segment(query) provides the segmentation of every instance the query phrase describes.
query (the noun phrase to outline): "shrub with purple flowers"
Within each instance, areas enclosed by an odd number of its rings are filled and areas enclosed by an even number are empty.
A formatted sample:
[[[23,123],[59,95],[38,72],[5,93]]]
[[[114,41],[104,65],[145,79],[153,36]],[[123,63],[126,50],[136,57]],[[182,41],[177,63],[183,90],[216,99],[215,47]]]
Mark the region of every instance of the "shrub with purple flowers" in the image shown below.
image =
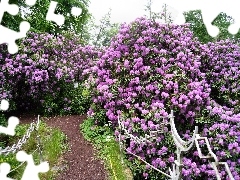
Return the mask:
[[[198,124],[200,136],[207,136],[211,144],[212,149],[219,160],[227,162],[235,179],[240,180],[240,108],[240,84],[240,51],[238,43],[228,40],[205,44],[201,44],[193,35],[188,25],[173,25],[161,24],[143,18],[139,18],[130,24],[122,24],[118,33],[112,40],[110,46],[100,50],[89,46],[81,46],[78,38],[72,34],[53,36],[49,34],[43,34],[29,33],[26,39],[22,40],[18,55],[7,54],[6,45],[0,45],[0,99],[5,98],[11,101],[12,109],[28,108],[41,111],[45,114],[57,114],[83,113],[91,105],[88,113],[98,125],[105,125],[108,121],[112,122],[116,137],[120,133],[117,124],[118,117],[123,120],[125,127],[135,136],[144,136],[154,130],[160,130],[162,121],[167,119],[169,112],[173,110],[177,129],[184,140],[190,140],[194,126]],[[123,136],[127,150],[137,155],[162,171],[169,173],[169,169],[176,158],[175,154],[176,149],[168,126],[165,126],[164,131],[150,142],[143,142],[139,144],[132,140],[127,139]],[[197,150],[193,150],[186,154],[183,160],[183,179],[215,179],[215,173],[207,161],[199,158]],[[156,172],[133,156],[126,154],[136,179],[166,179],[166,177]],[[223,179],[228,179],[225,169],[220,166],[219,171]],[[208,153],[203,141],[199,143],[204,154]]]
[[[163,120],[159,117],[167,117],[171,110],[174,110],[175,120],[175,124],[184,139],[190,139],[193,126],[197,124],[199,126],[201,135],[209,137],[213,147],[213,151],[217,153],[219,159],[228,160],[231,171],[236,179],[239,179],[239,144],[235,143],[239,135],[240,130],[239,127],[240,115],[225,103],[235,101],[239,98],[239,91],[236,84],[239,80],[239,77],[233,73],[228,75],[234,80],[228,81],[223,73],[215,71],[221,67],[217,61],[222,58],[226,66],[225,73],[234,67],[236,74],[239,68],[239,59],[233,60],[238,57],[239,49],[228,41],[216,43],[210,48],[210,44],[206,45],[202,45],[198,40],[193,37],[188,25],[176,26],[178,25],[166,25],[150,21],[143,18],[139,18],[129,25],[123,23],[118,33],[104,53],[100,54],[99,59],[95,66],[88,69],[93,73],[95,80],[93,84],[93,104],[89,112],[100,125],[105,124],[108,119],[116,126],[118,117],[124,120],[125,125],[131,133],[137,136],[143,136],[151,130],[157,130],[160,128],[159,124]],[[138,155],[155,167],[167,172],[172,163],[176,157],[174,156],[175,148],[171,135],[166,127],[165,132],[150,143],[146,143],[138,144],[131,140],[125,147],[130,151]],[[187,153],[184,162],[183,174],[185,179],[209,179],[214,178],[215,175],[206,161],[199,159],[195,148],[194,152]],[[128,157],[132,165],[131,167],[137,178],[162,179],[165,177],[148,168],[140,161],[129,155]],[[229,60],[224,59],[224,52],[222,48],[230,46],[233,48],[228,51]],[[231,90],[221,94],[220,88],[225,85]],[[99,118],[96,114],[106,112],[107,118]],[[221,176],[226,178],[226,172],[222,169]],[[234,66],[227,66],[227,61],[231,61]],[[215,87],[218,94],[215,94],[211,89]],[[217,100],[224,96],[221,103]],[[228,93],[229,98],[225,97],[226,93]],[[117,128],[115,134],[119,133]],[[223,54],[218,54],[219,50]],[[236,91],[232,91],[234,87]],[[224,139],[222,135],[226,135]],[[221,135],[221,140],[218,135]]]
[[[83,113],[89,108],[89,93],[86,93],[86,89],[84,83],[87,77],[82,75],[83,71],[93,64],[93,61],[97,54],[93,47],[87,46],[81,46],[79,39],[72,34],[68,34],[55,36],[48,34],[39,34],[30,32],[26,39],[22,40],[18,54],[14,55],[11,55],[6,52],[6,45],[1,45],[0,64],[1,71],[0,75],[1,81],[0,88],[1,86],[0,97],[2,98],[6,98],[13,101],[15,103],[18,110],[22,107],[29,109],[40,110],[45,114],[60,113],[60,114],[79,113]],[[79,87],[74,88],[74,83],[79,82]]]
[[[233,108],[235,113],[239,113],[240,101],[239,103],[240,93],[239,95],[240,89],[240,60],[239,62],[240,56],[240,48],[238,43],[230,40],[224,40],[226,41],[221,40],[221,41],[213,43],[209,43],[202,46],[202,56],[203,54],[202,63],[200,70],[206,74],[206,78],[208,82],[211,86],[211,95],[213,99],[221,105]]]

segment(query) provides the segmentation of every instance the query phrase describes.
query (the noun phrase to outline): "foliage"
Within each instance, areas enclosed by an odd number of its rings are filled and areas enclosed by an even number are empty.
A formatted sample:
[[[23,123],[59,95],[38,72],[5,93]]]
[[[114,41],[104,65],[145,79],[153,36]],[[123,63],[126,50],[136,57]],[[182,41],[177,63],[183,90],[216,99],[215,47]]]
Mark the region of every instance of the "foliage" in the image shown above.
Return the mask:
[[[159,21],[169,24],[173,22],[172,14],[170,13],[168,9],[168,5],[167,4],[163,4],[162,9],[161,8],[160,12],[154,12],[152,9],[152,0],[149,0],[146,6],[146,7],[145,11],[150,15],[146,15],[147,18],[153,21]]]
[[[66,143],[66,137],[61,131],[57,129],[53,129],[49,127],[44,123],[41,123],[38,131],[40,138],[44,160],[48,161],[51,169],[54,164],[59,164],[59,160],[62,155],[67,149],[68,147]],[[9,177],[17,179],[21,179],[21,177],[26,166],[26,163],[22,165],[19,169],[18,167],[21,163],[16,160],[15,154],[10,153],[9,155],[0,155],[0,163],[5,162],[9,163],[11,167],[11,169],[13,169],[17,168],[17,169],[10,173],[9,172]],[[33,132],[31,136],[25,145],[23,145],[23,149],[28,153],[33,153],[34,162],[39,163],[40,159],[40,157],[37,150],[34,154],[33,152],[37,149],[36,135],[37,136],[36,132]],[[29,127],[29,125],[19,125],[16,129],[16,136],[12,137],[8,137],[6,141],[9,146],[14,145],[12,144],[17,143],[16,138],[19,139],[23,137]],[[46,172],[48,173],[40,174],[40,178],[48,179],[52,179],[56,176],[55,172],[51,171]]]
[[[227,162],[235,179],[240,179],[240,129],[239,124],[240,120],[239,103],[240,94],[239,79],[240,66],[239,61],[239,42],[230,39],[237,39],[238,34],[234,37],[230,36],[226,29],[233,20],[225,14],[220,14],[213,23],[220,27],[221,33],[219,37],[214,39],[209,36],[202,22],[200,11],[192,11],[185,14],[188,24],[180,26],[167,24],[163,25],[157,22],[157,18],[167,18],[166,13],[153,13],[149,3],[150,19],[139,18],[130,24],[123,24],[119,27],[110,23],[110,12],[103,18],[101,26],[93,26],[88,28],[101,29],[96,36],[95,47],[81,46],[83,35],[86,42],[91,36],[85,31],[82,35],[61,31],[65,34],[55,36],[48,34],[29,33],[27,38],[21,42],[19,53],[15,55],[7,54],[6,45],[1,45],[0,64],[1,71],[0,75],[0,99],[7,98],[13,104],[12,109],[31,108],[35,111],[39,110],[47,115],[56,114],[84,113],[91,103],[91,107],[88,112],[89,118],[81,127],[85,137],[96,145],[107,162],[111,172],[119,174],[119,179],[123,178],[119,156],[105,156],[111,154],[119,154],[116,142],[105,140],[113,135],[111,128],[115,131],[116,136],[120,133],[116,125],[119,116],[130,132],[137,136],[143,136],[151,130],[158,130],[163,119],[159,116],[167,117],[171,110],[174,110],[175,122],[182,137],[186,140],[190,140],[192,127],[198,124],[201,136],[208,136],[213,150],[219,159]],[[162,134],[151,143],[136,144],[133,140],[129,141],[123,137],[127,148],[156,167],[167,173],[175,158],[174,153],[176,149],[167,125]],[[215,176],[209,164],[204,160],[199,159],[196,148],[183,158],[183,179],[213,179]],[[127,153],[128,161],[135,178],[164,179],[164,176],[151,169]],[[220,172],[223,179],[227,179],[225,171],[221,168]],[[114,125],[108,128],[104,126],[109,120]],[[38,27],[53,27],[44,23]],[[0,117],[0,123],[5,122],[4,117]],[[78,87],[74,89],[74,83],[78,83]],[[49,158],[55,154],[48,153]],[[114,163],[112,169],[110,163]],[[61,136],[56,132],[57,137]]]
[[[88,102],[90,97],[88,93],[85,89],[85,84],[86,76],[81,75],[84,70],[93,64],[93,59],[97,56],[97,52],[90,46],[79,46],[79,38],[72,33],[66,33],[64,36],[60,35],[56,37],[47,33],[42,34],[32,33],[31,31],[26,39],[22,41],[18,54],[11,55],[6,52],[6,45],[1,46],[0,66],[2,70],[0,76],[2,80],[0,85],[3,87],[1,91],[1,98],[6,98],[12,101],[11,103],[16,105],[17,109],[23,108],[29,110],[33,109],[36,113],[40,109],[45,115],[58,113],[59,111],[63,114],[75,113],[82,114],[88,107]],[[74,83],[79,83],[78,87],[74,89]]]
[[[104,29],[101,36],[100,35],[101,39],[101,43],[103,47],[108,47],[110,44],[113,37],[118,33],[119,27],[120,27],[118,23],[112,23],[114,24],[110,24],[107,28],[104,28]]]
[[[240,82],[240,65],[239,61],[240,55],[240,49],[237,41],[224,40],[226,41],[220,41],[213,43],[210,42],[202,46],[202,54],[206,56],[203,59],[202,64],[201,71],[205,73],[212,90],[211,95],[220,105],[228,107],[234,109],[234,113],[240,113],[239,108],[239,102],[240,96],[239,92],[240,88],[239,84]],[[204,52],[207,51],[207,53]]]
[[[91,118],[87,118],[80,126],[81,131],[86,139],[91,142],[98,151],[98,156],[105,161],[105,164],[110,173],[111,180],[112,179],[127,180],[131,180],[131,175],[124,165],[121,162],[121,158],[120,151],[118,143],[114,140],[112,130],[107,124],[104,126],[98,126],[94,124],[95,120]]]
[[[95,24],[89,24],[91,27],[92,32],[91,37],[92,44],[96,47],[108,47],[110,44],[112,37],[114,37],[117,33],[119,29],[119,24],[117,23],[112,23],[110,22],[111,14],[111,8],[106,15],[104,15],[100,21],[100,25]]]
[[[219,151],[217,151],[218,157],[228,161],[231,168],[230,168],[235,177],[239,177],[239,165],[236,164],[239,158],[239,144],[232,145],[237,139],[240,134],[240,130],[237,124],[239,121],[239,114],[225,106],[217,103],[217,99],[212,91],[213,86],[218,88],[228,81],[224,78],[229,76],[233,79],[233,74],[229,74],[219,76],[215,69],[219,69],[217,61],[228,54],[229,59],[224,60],[225,63],[232,61],[238,72],[239,67],[238,60],[234,61],[234,58],[238,58],[238,48],[227,41],[220,43],[205,45],[201,44],[193,35],[188,25],[176,26],[178,25],[165,25],[143,18],[139,18],[129,25],[123,23],[118,34],[114,37],[109,48],[106,48],[96,65],[90,69],[94,75],[95,81],[93,93],[95,95],[93,99],[94,106],[92,106],[89,112],[93,117],[104,109],[109,120],[116,126],[118,116],[123,119],[123,122],[130,132],[138,136],[143,136],[151,130],[159,129],[159,124],[162,121],[160,116],[167,117],[171,110],[174,110],[175,122],[177,127],[184,139],[189,140],[191,136],[191,130],[194,125],[199,125],[200,134],[204,136],[208,135],[211,141]],[[151,143],[145,143],[138,145],[132,139],[126,147],[130,151],[138,155],[154,166],[167,172],[174,159],[175,146],[170,134],[166,128],[164,133]],[[201,168],[206,162],[201,160],[196,156],[196,152],[189,152],[183,162],[187,166],[183,170],[184,178],[190,177],[194,179],[199,178],[205,179],[215,177],[209,166],[207,168]],[[141,178],[148,177],[153,180],[156,175],[159,180],[165,176],[160,176],[146,167],[133,157],[129,155],[129,159],[132,163],[132,171],[141,174]],[[216,145],[219,139],[215,132],[216,128],[225,129],[224,146]],[[233,101],[237,100],[238,96],[234,95],[235,92],[239,95],[239,90],[230,92]],[[228,46],[233,47],[228,52],[224,51]],[[224,72],[228,72],[232,68],[227,66]],[[223,80],[223,84],[218,85],[219,78]],[[221,171],[222,177],[225,178],[224,171]],[[237,75],[233,80],[239,79]],[[116,128],[115,135],[119,133]],[[219,51],[224,53],[219,55]],[[225,101],[230,100],[225,97]],[[207,47],[211,45],[213,48]],[[209,64],[208,68],[204,68]]]
[[[5,115],[2,113],[0,113],[0,126],[6,126],[7,125],[7,121]]]
[[[9,3],[12,4],[17,4],[19,7],[19,13],[15,16],[13,16],[6,12],[7,13],[4,13],[1,23],[1,25],[2,25],[16,31],[19,31],[19,27],[20,23],[23,19],[23,17],[22,17],[25,12],[26,7],[27,7],[23,0],[20,1],[16,0],[9,0]]]
[[[239,32],[235,35],[234,36],[229,33],[227,29],[229,25],[233,23],[234,21],[231,17],[224,13],[220,13],[216,19],[212,22],[212,24],[217,26],[220,30],[220,34],[216,38],[212,38],[208,33],[206,28],[203,22],[202,16],[200,10],[196,10],[194,11],[185,12],[184,14],[186,19],[186,22],[191,24],[191,29],[196,37],[198,37],[199,41],[203,42],[204,43],[213,42],[217,40],[222,40],[230,38],[237,39],[239,38],[240,34]]]
[[[89,1],[87,0],[73,0],[69,1],[61,0],[57,0],[58,4],[55,13],[58,14],[62,14],[65,18],[65,24],[60,27],[54,22],[47,21],[46,18],[50,3],[50,0],[41,1],[37,0],[36,4],[32,7],[28,7],[23,0],[18,1],[14,0],[11,0],[8,2],[16,4],[20,7],[20,12],[17,16],[13,16],[7,13],[5,13],[1,24],[16,31],[19,31],[19,25],[21,21],[26,20],[31,24],[31,31],[43,33],[48,33],[58,35],[56,34],[61,34],[65,31],[69,31],[69,27],[71,27],[70,30],[76,34],[80,34],[90,15],[87,9]],[[82,8],[82,14],[78,17],[74,17],[71,13],[71,8],[75,6]]]
[[[1,112],[0,113],[0,126],[2,126],[6,127],[8,125],[6,117],[6,115]],[[0,147],[6,147],[6,142],[7,136],[4,134],[0,134],[0,139],[1,139],[0,143]]]

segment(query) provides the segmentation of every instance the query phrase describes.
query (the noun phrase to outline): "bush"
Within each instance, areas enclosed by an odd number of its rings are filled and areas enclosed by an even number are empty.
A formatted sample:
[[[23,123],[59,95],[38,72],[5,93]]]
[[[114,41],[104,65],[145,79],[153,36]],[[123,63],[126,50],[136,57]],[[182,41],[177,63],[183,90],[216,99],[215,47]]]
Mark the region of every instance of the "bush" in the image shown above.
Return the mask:
[[[88,46],[82,47],[79,43],[79,39],[72,34],[53,36],[49,34],[38,34],[29,32],[27,38],[22,41],[18,54],[14,55],[11,55],[6,52],[6,45],[1,45],[0,64],[1,71],[0,76],[2,80],[0,85],[3,87],[0,92],[0,99],[5,98],[9,100],[16,105],[15,109],[19,110],[22,108],[35,111],[39,110],[45,114],[57,114],[60,110],[61,114],[78,113],[82,113],[86,111],[87,107],[86,100],[90,96],[80,95],[84,91],[84,83],[87,77],[82,75],[83,70],[89,67],[94,63],[93,59],[97,56],[97,52],[92,47]],[[79,88],[74,89],[74,83],[79,82]],[[72,98],[74,97],[78,97],[78,101]],[[82,109],[75,108],[80,105]]]
[[[93,94],[95,94],[93,100],[94,104],[88,113],[96,117],[104,108],[107,118],[105,121],[111,120],[113,125],[117,125],[118,116],[125,121],[123,122],[130,132],[138,136],[143,136],[149,134],[149,130],[156,130],[160,128],[158,124],[162,122],[160,116],[167,117],[172,109],[174,112],[176,126],[185,140],[189,140],[191,136],[191,132],[193,125],[199,125],[200,130],[200,134],[204,136],[208,135],[214,146],[219,139],[215,131],[218,126],[222,130],[222,123],[227,133],[232,132],[237,132],[232,134],[227,134],[223,140],[225,144],[224,146],[215,146],[220,150],[216,152],[220,160],[223,156],[225,160],[231,160],[236,165],[229,164],[235,177],[239,177],[239,165],[236,164],[238,157],[239,144],[234,144],[235,149],[229,157],[229,151],[226,147],[236,140],[240,130],[236,123],[239,123],[239,114],[229,114],[234,121],[227,120],[222,118],[219,112],[224,112],[228,113],[229,108],[217,104],[214,96],[211,92],[211,87],[215,85],[209,81],[209,73],[213,73],[212,68],[209,72],[203,71],[205,61],[211,62],[211,53],[216,53],[199,43],[193,36],[187,25],[180,26],[174,25],[164,25],[149,21],[143,18],[140,18],[129,25],[125,24],[122,25],[119,32],[111,43],[110,47],[106,49],[95,66],[89,69],[94,73]],[[151,143],[147,143],[139,145],[135,141],[130,141],[126,147],[130,151],[140,156],[157,168],[161,168],[164,172],[168,172],[168,167],[171,167],[174,158],[175,147],[171,135],[165,127],[166,133],[162,134],[155,140]],[[199,178],[210,178],[213,176],[212,171],[200,167],[207,163],[196,157],[195,150],[187,154],[184,163],[187,167],[183,169],[184,177]],[[133,163],[132,168],[136,175],[140,175],[140,179],[148,176],[151,179],[163,179],[164,177],[146,167],[136,159],[129,155],[129,160]],[[228,122],[232,126],[225,126]],[[116,129],[116,135],[120,132]],[[224,151],[225,155],[220,152]],[[202,52],[206,52],[205,56]]]
[[[240,95],[239,93],[240,89],[239,82],[240,84],[240,61],[239,63],[240,55],[240,48],[237,42],[229,40],[224,40],[226,41],[221,40],[221,41],[213,43],[209,43],[202,46],[202,55],[205,56],[202,60],[202,64],[201,69],[202,72],[206,73],[206,78],[208,82],[211,86],[211,97],[221,105],[233,108],[235,113],[239,113],[240,101],[239,103]]]

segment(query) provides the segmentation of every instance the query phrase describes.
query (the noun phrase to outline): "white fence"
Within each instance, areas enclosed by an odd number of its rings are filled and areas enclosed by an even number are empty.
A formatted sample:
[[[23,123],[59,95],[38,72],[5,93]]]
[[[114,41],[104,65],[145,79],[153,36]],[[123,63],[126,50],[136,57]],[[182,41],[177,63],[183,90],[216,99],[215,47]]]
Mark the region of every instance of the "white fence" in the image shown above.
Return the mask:
[[[218,168],[220,165],[224,165],[230,179],[230,180],[234,180],[234,179],[227,163],[225,162],[219,162],[216,155],[215,155],[210,146],[210,144],[207,137],[201,137],[198,133],[198,128],[196,125],[192,138],[188,141],[184,141],[179,135],[177,131],[175,126],[174,119],[173,111],[171,111],[171,113],[168,117],[168,121],[160,124],[162,128],[160,130],[156,131],[150,131],[150,135],[145,134],[145,137],[137,137],[130,133],[118,116],[118,123],[120,131],[119,134],[118,139],[119,137],[119,143],[121,152],[124,150],[128,153],[136,157],[155,170],[161,173],[166,176],[171,180],[181,180],[182,178],[182,170],[183,166],[182,161],[184,154],[185,153],[191,150],[194,146],[197,148],[198,154],[201,159],[207,159],[209,164],[211,165],[214,170],[215,171],[217,180],[221,180]],[[155,137],[156,139],[158,133],[163,133],[163,129],[166,125],[170,125],[171,127],[171,132],[170,132],[172,136],[177,149],[176,153],[177,159],[173,164],[172,168],[173,169],[169,168],[170,175],[153,166],[144,160],[139,156],[129,151],[125,148],[124,149],[123,144],[121,140],[121,136],[124,135],[124,136],[129,138],[133,141],[139,144],[142,142],[152,141]],[[208,155],[206,156],[203,155],[200,148],[199,143],[200,140],[204,140],[206,144],[208,151]],[[123,163],[123,158],[122,161]]]
[[[21,150],[23,145],[27,143],[33,131],[34,133],[34,130],[37,134],[37,148],[31,153],[33,154],[37,152],[40,158],[40,162],[42,162],[44,161],[42,153],[41,143],[39,133],[38,135],[38,131],[40,123],[40,118],[38,115],[38,118],[36,122],[32,122],[23,137],[16,143],[11,146],[7,146],[6,148],[2,149],[2,147],[0,147],[0,155],[2,154],[7,156],[8,154],[12,153],[14,154]],[[14,169],[13,169],[8,173],[15,171],[23,165],[26,161],[23,161],[21,164]]]

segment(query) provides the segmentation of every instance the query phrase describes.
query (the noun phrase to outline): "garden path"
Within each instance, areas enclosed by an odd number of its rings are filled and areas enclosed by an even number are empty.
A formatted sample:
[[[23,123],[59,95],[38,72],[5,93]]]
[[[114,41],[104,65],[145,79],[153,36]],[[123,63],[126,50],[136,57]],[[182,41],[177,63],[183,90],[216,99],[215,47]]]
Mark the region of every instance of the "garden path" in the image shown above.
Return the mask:
[[[96,158],[93,146],[88,142],[84,138],[80,131],[79,126],[87,116],[72,115],[70,116],[65,116],[61,117],[59,116],[48,118],[44,118],[44,121],[51,127],[58,128],[67,135],[70,149],[68,152],[63,155],[63,159],[68,167],[62,170],[55,180],[104,180],[108,179],[107,173],[104,167],[104,162]],[[21,115],[23,116],[18,116],[20,120],[20,123],[31,123],[33,119],[37,119],[36,115],[35,117],[27,115]]]

